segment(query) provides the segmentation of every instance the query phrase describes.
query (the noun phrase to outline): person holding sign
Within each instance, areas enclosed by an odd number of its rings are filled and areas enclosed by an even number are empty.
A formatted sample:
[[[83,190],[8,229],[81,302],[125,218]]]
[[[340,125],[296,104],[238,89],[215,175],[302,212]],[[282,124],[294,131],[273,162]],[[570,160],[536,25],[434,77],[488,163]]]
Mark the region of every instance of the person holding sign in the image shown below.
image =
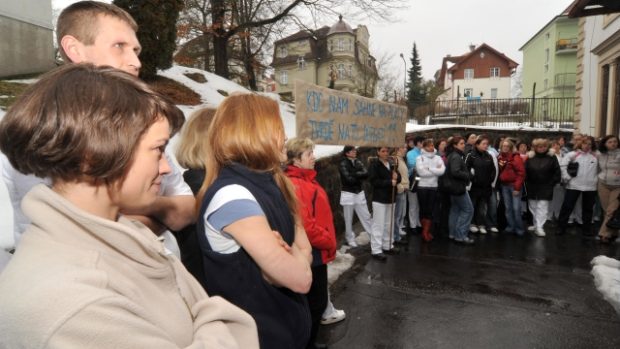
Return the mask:
[[[370,181],[373,187],[373,223],[371,237],[370,241],[372,257],[382,261],[386,260],[386,254],[394,254],[398,252],[394,247],[390,236],[393,220],[393,206],[395,198],[396,185],[400,182],[401,177],[394,164],[389,162],[389,149],[386,147],[377,148],[377,153],[378,159],[372,162],[370,166],[369,173]]]
[[[362,189],[362,181],[368,177],[368,172],[361,161],[357,157],[357,149],[351,145],[346,145],[343,149],[343,158],[340,163],[339,168],[340,177],[342,188],[341,190],[340,203],[343,208],[343,213],[345,224],[345,235],[346,243],[352,247],[358,247],[355,239],[355,235],[352,228],[353,216],[354,210],[364,229],[371,235],[372,229],[372,225],[371,216],[369,212],[364,191]]]

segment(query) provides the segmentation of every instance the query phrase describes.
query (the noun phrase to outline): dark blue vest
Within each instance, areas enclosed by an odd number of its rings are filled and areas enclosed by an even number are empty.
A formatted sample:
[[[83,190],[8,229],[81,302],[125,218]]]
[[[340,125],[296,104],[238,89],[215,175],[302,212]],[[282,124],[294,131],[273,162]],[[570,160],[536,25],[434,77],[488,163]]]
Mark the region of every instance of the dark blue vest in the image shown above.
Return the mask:
[[[271,173],[254,172],[239,164],[233,164],[222,169],[219,176],[206,192],[200,209],[198,229],[198,237],[203,258],[207,293],[212,296],[219,295],[248,312],[254,319],[257,325],[261,349],[272,349],[305,348],[310,334],[311,322],[307,301],[305,295],[298,294],[286,288],[275,287],[266,282],[259,267],[242,247],[236,253],[224,254],[213,251],[206,237],[202,221],[208,205],[217,191],[227,185],[238,184],[249,190],[256,199],[266,216],[272,230],[278,231],[289,245],[293,244],[295,232],[294,221],[282,193],[276,184]]]

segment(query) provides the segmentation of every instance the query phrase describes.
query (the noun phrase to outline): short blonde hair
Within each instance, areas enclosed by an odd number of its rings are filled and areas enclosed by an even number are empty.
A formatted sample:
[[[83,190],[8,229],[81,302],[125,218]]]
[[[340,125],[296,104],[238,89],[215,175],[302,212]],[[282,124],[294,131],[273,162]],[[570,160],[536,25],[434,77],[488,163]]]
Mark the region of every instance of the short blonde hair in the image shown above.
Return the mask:
[[[180,135],[180,142],[176,154],[177,160],[182,167],[190,169],[205,169],[205,161],[203,148],[205,145],[205,141],[210,124],[215,114],[216,110],[212,108],[203,108],[193,113],[183,128]]]
[[[308,150],[314,149],[315,144],[311,139],[307,138],[292,138],[287,141],[285,146],[287,151],[287,164],[293,164],[295,159],[300,159],[303,153]]]
[[[537,138],[532,141],[532,147],[536,147],[542,145],[543,145],[548,148],[549,146],[549,142],[547,139],[541,138]]]

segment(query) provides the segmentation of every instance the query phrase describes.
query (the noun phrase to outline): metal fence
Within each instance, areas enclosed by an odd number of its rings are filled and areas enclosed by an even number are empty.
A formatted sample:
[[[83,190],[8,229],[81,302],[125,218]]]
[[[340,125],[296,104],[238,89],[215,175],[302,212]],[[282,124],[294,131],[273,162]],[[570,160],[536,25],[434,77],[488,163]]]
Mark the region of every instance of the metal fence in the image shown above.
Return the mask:
[[[476,125],[483,126],[526,126],[548,128],[552,129],[559,128],[574,128],[575,98],[524,98],[502,99],[484,99],[476,98],[442,101],[435,102],[432,106],[426,123],[431,125],[444,124]]]

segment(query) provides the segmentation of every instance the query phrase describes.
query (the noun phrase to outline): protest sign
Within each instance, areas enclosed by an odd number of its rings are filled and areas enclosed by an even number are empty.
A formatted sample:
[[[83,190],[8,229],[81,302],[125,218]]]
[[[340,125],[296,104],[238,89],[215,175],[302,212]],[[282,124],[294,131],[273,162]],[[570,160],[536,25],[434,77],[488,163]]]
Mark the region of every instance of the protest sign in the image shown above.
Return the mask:
[[[317,144],[368,146],[373,147],[383,146],[394,147],[401,146],[405,140],[405,132],[407,113],[406,107],[327,88],[322,87],[297,80],[295,84],[295,96],[297,137],[309,137]]]

